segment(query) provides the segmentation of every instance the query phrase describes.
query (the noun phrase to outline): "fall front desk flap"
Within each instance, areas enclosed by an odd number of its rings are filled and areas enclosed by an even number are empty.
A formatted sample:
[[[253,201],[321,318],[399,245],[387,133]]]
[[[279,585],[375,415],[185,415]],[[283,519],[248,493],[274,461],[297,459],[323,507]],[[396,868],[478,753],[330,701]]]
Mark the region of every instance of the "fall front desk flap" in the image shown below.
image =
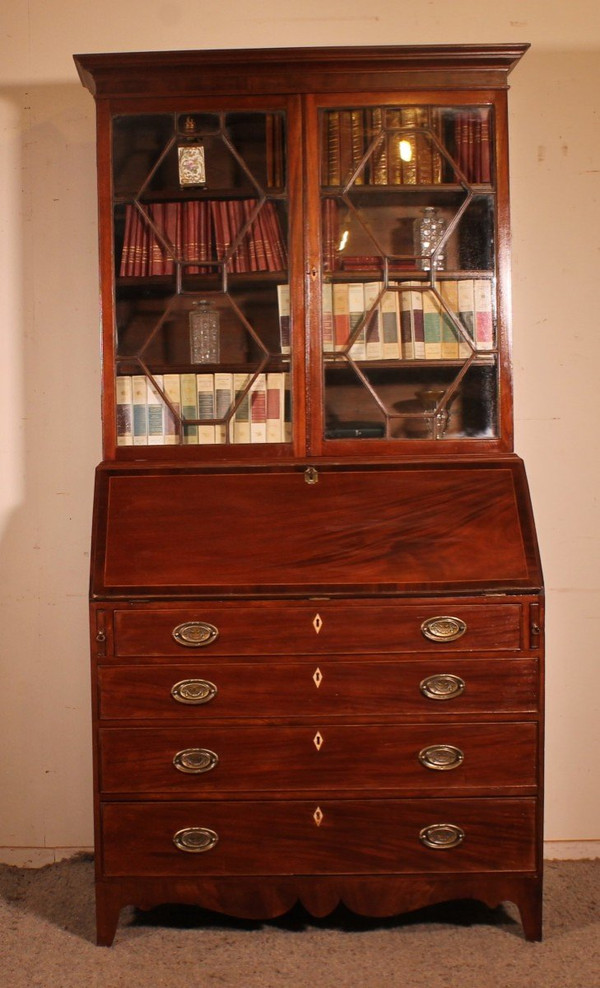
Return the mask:
[[[542,580],[523,463],[515,456],[498,461],[402,465],[360,468],[321,465],[249,470],[100,466],[97,471],[94,520],[95,560],[92,576],[93,597],[267,594],[324,594],[498,591],[541,589]]]

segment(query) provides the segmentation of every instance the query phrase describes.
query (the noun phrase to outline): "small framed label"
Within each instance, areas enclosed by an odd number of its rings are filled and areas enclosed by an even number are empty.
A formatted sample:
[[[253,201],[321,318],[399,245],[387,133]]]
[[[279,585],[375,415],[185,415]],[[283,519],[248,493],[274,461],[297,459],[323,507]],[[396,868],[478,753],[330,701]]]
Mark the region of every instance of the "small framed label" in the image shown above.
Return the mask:
[[[194,187],[206,185],[205,159],[205,150],[202,144],[186,144],[178,146],[178,159],[179,181],[181,187]]]

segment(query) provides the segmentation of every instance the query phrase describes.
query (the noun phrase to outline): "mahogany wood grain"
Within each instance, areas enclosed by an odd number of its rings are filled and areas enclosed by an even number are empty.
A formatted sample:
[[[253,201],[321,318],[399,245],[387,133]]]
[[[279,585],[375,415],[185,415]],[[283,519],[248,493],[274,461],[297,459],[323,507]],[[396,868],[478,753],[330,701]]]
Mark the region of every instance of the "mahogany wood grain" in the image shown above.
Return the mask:
[[[131,902],[145,911],[172,900],[251,920],[261,920],[279,917],[300,902],[313,917],[325,917],[342,903],[357,914],[372,917],[387,917],[458,898],[480,900],[493,910],[506,901],[514,902],[520,911],[525,937],[529,940],[541,940],[542,934],[541,874],[497,874],[483,872],[448,876],[320,876],[316,879],[300,876],[261,877],[260,882],[237,877],[204,877],[196,879],[141,877],[99,880],[96,886],[97,911],[99,919],[98,943],[109,947],[113,942],[121,908]]]
[[[464,466],[455,461],[441,470],[428,467],[377,470],[321,470],[318,483],[308,486],[301,472],[100,471],[97,488],[95,594],[135,595],[138,587],[161,594],[260,592],[264,593],[399,592],[424,588],[429,592],[505,589],[538,589],[540,578],[528,516],[517,494],[518,461]]]
[[[314,726],[262,726],[214,727],[210,724],[172,728],[103,728],[100,733],[100,781],[103,793],[170,793],[186,798],[203,798],[210,792],[244,791],[327,792],[352,789],[391,791],[398,795],[407,787],[424,795],[443,795],[460,790],[460,794],[493,794],[496,789],[535,792],[538,734],[534,723],[407,725],[341,725],[322,722],[316,730]],[[191,748],[208,749],[218,757],[218,763],[209,771],[197,775],[180,772],[172,763],[176,753]],[[424,767],[418,753],[434,745],[451,746],[461,752],[465,760],[454,768],[442,771]]]
[[[254,656],[242,662],[191,656],[188,664],[116,665],[99,667],[99,714],[106,720],[123,720],[130,722],[151,718],[183,724],[198,725],[207,721],[248,718],[281,718],[312,721],[316,718],[392,717],[397,721],[418,715],[431,721],[474,714],[535,714],[538,708],[538,663],[533,659],[448,656],[415,660],[375,655],[368,659],[343,656],[275,656],[268,662],[259,662]],[[175,684],[188,678],[207,679],[218,688],[214,700],[200,706],[183,705],[174,700],[170,691]],[[429,699],[419,687],[426,678],[441,674],[454,676],[466,683],[464,692],[445,700]]]
[[[451,654],[478,651],[519,651],[523,641],[521,602],[510,598],[499,597],[489,602],[473,604],[442,598],[417,604],[380,599],[364,600],[255,601],[230,603],[203,601],[170,609],[124,608],[114,610],[115,655],[120,657],[157,656],[215,655],[292,654],[309,652],[315,655],[339,652],[345,655],[375,652],[438,654],[443,651]],[[444,614],[464,621],[467,631],[454,641],[432,641],[424,636],[421,627],[426,620]],[[218,630],[218,637],[208,645],[193,649],[178,642],[173,635],[174,628],[193,621],[208,623]]]
[[[499,45],[476,45],[382,46],[362,47],[258,49],[80,54],[73,56],[82,82],[95,96],[160,97],[170,93],[178,97],[192,94],[222,92],[225,84],[227,93],[296,93],[320,91],[381,91],[410,88],[427,89],[450,87],[475,89],[478,85],[505,89],[507,76],[529,47],[525,44]]]
[[[513,449],[510,307],[507,76],[528,48],[527,44],[90,54],[74,56],[83,83],[96,96],[103,354],[103,461],[96,475],[91,576],[98,943],[111,944],[122,906],[186,902],[248,918],[273,918],[300,902],[316,917],[328,914],[341,902],[363,915],[384,916],[454,898],[474,897],[494,907],[508,898],[519,906],[526,938],[541,938],[542,900],[543,581],[526,474]],[[293,436],[289,444],[116,447],[115,380],[117,339],[113,182],[115,115],[244,112],[285,113],[288,143],[287,182],[281,198],[288,216],[292,331]],[[321,315],[322,269],[319,116],[325,108],[374,105],[490,106],[493,116],[494,274],[498,364],[498,416],[490,437],[374,441],[325,439]],[[202,746],[219,752],[218,767],[203,776],[184,776],[171,764],[175,751]],[[201,707],[179,705],[170,694],[174,683],[194,676],[216,684],[215,698]],[[427,770],[417,756],[429,744],[451,744],[464,750],[464,764],[448,773]],[[173,639],[173,627],[185,621],[206,621],[219,629],[215,642],[203,648],[186,648]],[[465,620],[467,632],[454,642],[430,642],[420,630],[423,620],[442,614]],[[219,840],[211,851],[185,854],[172,843],[175,830],[194,826],[215,829]],[[456,848],[430,849],[418,837],[430,824],[456,824],[466,835]],[[466,689],[450,700],[428,700],[419,684],[435,674],[460,677]],[[318,469],[318,484],[305,483],[306,467]]]
[[[527,798],[481,799],[390,799],[338,800],[327,798],[319,801],[181,802],[104,803],[104,873],[108,876],[139,874],[160,876],[326,874],[441,874],[482,871],[534,871],[535,800]],[[201,853],[179,852],[172,839],[177,830],[190,827],[209,828],[218,834],[219,840],[214,849]],[[466,832],[461,845],[450,849],[429,849],[418,840],[422,828],[439,823],[458,825]],[[313,818],[318,806],[324,816],[319,827]]]

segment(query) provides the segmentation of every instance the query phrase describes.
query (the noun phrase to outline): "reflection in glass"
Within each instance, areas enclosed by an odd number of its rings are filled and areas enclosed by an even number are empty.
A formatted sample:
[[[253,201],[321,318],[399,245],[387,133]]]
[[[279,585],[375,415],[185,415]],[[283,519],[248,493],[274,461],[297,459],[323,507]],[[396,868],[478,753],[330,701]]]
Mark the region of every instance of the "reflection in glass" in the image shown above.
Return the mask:
[[[116,312],[118,445],[199,445],[276,443],[291,442],[291,319],[288,283],[288,215],[286,185],[286,120],[283,112],[189,110],[184,106],[179,113],[119,115],[113,119],[113,202]]]
[[[494,263],[495,197],[493,187],[493,120],[489,106],[338,107],[321,113],[322,255],[322,339],[324,370],[325,438],[369,438],[443,440],[497,436],[498,382]]]

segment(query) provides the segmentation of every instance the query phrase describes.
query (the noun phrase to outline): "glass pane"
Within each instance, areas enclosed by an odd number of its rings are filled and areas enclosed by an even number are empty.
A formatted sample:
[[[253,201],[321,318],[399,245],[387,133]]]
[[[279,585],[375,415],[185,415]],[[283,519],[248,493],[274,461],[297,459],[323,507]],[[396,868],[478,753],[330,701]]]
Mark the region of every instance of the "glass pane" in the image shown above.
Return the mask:
[[[497,435],[498,368],[494,254],[495,200],[493,184],[492,119],[489,107],[408,107],[343,108],[321,112],[322,329],[325,400],[325,437],[408,439],[491,438]]]
[[[222,444],[282,443],[291,441],[290,359],[290,318],[288,276],[288,220],[285,155],[285,114],[234,111],[218,113],[181,113],[116,117],[113,124],[118,436],[118,445]]]

